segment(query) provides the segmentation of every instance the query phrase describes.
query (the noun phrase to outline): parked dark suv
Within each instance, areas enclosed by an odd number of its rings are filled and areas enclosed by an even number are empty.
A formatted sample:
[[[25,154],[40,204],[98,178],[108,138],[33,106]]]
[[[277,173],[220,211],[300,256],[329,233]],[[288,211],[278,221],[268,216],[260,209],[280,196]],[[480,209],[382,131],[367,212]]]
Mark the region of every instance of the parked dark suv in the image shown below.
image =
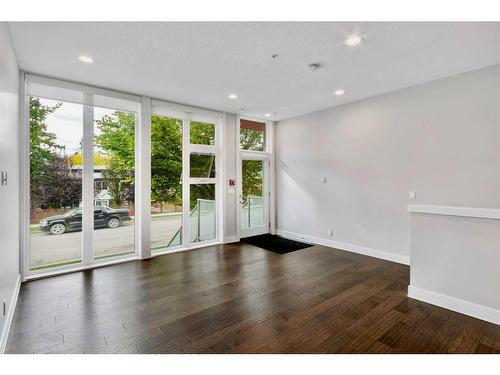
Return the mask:
[[[46,218],[40,221],[40,229],[55,235],[63,234],[67,231],[74,231],[81,230],[82,226],[82,212],[81,208],[76,208],[60,216],[54,216]],[[125,209],[114,209],[107,206],[94,206],[94,228],[100,228],[105,227],[112,228],[116,228],[120,226],[121,222],[131,220],[129,211]]]

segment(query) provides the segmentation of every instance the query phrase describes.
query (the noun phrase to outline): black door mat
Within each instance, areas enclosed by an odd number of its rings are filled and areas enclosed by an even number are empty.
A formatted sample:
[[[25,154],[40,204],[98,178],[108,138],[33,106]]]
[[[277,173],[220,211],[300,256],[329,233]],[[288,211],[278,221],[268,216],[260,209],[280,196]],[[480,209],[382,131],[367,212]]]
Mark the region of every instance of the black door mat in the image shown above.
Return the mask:
[[[241,241],[279,254],[284,254],[306,248],[313,246],[313,245],[291,240],[274,235],[268,234],[254,236],[241,239]]]

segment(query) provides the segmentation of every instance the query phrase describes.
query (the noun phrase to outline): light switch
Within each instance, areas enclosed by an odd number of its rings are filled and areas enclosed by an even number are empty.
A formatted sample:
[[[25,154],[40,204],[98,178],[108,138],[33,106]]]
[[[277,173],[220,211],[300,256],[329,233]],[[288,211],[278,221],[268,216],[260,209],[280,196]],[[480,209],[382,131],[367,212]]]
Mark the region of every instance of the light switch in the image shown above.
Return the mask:
[[[416,198],[416,192],[414,191],[409,191],[409,199],[411,200],[415,200]]]

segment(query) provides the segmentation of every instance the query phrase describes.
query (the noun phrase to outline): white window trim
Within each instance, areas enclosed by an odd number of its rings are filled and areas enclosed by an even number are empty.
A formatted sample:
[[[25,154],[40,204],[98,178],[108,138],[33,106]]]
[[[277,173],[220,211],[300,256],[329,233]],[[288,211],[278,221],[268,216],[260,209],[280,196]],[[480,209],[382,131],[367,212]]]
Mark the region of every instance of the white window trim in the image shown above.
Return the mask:
[[[182,207],[182,241],[181,245],[156,249],[153,253],[150,249],[150,256],[157,256],[177,252],[191,250],[199,247],[203,247],[221,243],[223,238],[223,204],[224,197],[222,193],[223,161],[223,133],[221,129],[224,125],[225,114],[223,113],[168,102],[156,99],[151,99],[151,115],[177,119],[182,121],[182,178],[183,182],[182,187],[183,192]],[[216,208],[216,237],[214,240],[204,241],[201,243],[190,243],[190,222],[189,218],[190,210],[190,184],[215,184]],[[190,157],[191,153],[211,154],[215,155],[216,163],[216,174],[215,178],[190,178]],[[213,123],[215,127],[215,145],[210,145],[190,144],[190,122],[192,121]],[[150,218],[149,215],[142,220],[150,227]]]
[[[142,96],[141,101],[140,113],[136,118],[136,122],[140,125],[136,127],[135,140],[136,148],[135,161],[136,167],[135,171],[136,191],[136,236],[136,252],[141,259],[146,259],[151,257],[151,231],[150,233],[151,223],[150,217],[151,211],[151,137],[151,99],[146,96]]]
[[[21,239],[20,260],[23,280],[74,272],[89,269],[176,252],[190,250],[222,243],[224,236],[224,219],[226,199],[224,192],[224,133],[222,129],[226,124],[226,113],[154,99],[147,96],[141,96],[29,73],[20,70],[20,184],[21,208],[20,223]],[[136,215],[134,253],[100,260],[94,260],[93,241],[93,211],[82,225],[82,241],[86,242],[86,250],[82,247],[82,263],[31,271],[29,254],[30,248],[29,214],[30,210],[29,178],[30,168],[29,154],[30,148],[29,111],[27,85],[28,81],[46,85],[80,92],[87,97],[81,100],[66,100],[49,95],[40,97],[82,104],[84,107],[94,104],[88,99],[95,95],[136,102],[135,157],[136,196],[135,205]],[[151,198],[150,190],[151,184],[151,114],[180,119],[183,121],[183,241],[182,245],[151,253],[150,238],[151,220],[150,216]],[[193,183],[214,183],[216,188],[216,239],[193,244],[189,243],[189,186]],[[207,179],[190,179],[189,156],[191,152],[210,153],[216,155],[216,177]],[[210,122],[216,125],[216,145],[198,145],[189,143],[189,121]],[[86,155],[92,155],[85,164],[83,174],[93,172],[93,118],[90,114],[91,107],[84,123],[85,140],[82,152]],[[82,181],[82,192],[85,212],[93,210],[93,179],[87,178],[87,185]],[[266,127],[266,151],[269,143],[271,132]],[[236,146],[239,154],[239,116]],[[127,110],[122,108],[116,108],[112,106],[106,108]],[[238,229],[240,224],[237,217]],[[89,196],[90,186],[92,192]]]
[[[140,115],[141,103],[141,97],[119,92],[67,81],[32,74],[20,71],[20,168],[20,194],[21,198],[20,229],[20,259],[23,281],[29,279],[99,267],[106,264],[112,264],[138,258],[139,250],[137,233],[142,224],[135,223],[134,252],[130,254],[95,260],[93,236],[94,229],[93,224],[94,217],[93,212],[94,185],[93,172],[94,120],[93,115],[94,109],[92,101],[93,95],[104,96],[137,103],[136,113]],[[82,100],[76,103],[81,104],[83,109],[83,119],[82,123],[83,129],[82,152],[84,159],[82,182],[82,209],[83,213],[82,232],[82,258],[81,262],[38,270],[30,270],[30,193],[30,161],[29,96],[36,96],[26,90],[30,81],[45,85],[82,92]],[[136,133],[142,133],[142,123],[140,116],[136,115]],[[136,138],[135,142],[136,172],[138,156],[141,149]],[[57,97],[39,96],[43,98],[66,101]],[[140,211],[145,208],[139,207]]]
[[[139,96],[126,93],[114,90],[78,83],[30,73],[24,71],[25,92],[33,96],[39,96],[47,99],[58,100],[80,104],[84,104],[100,106],[99,104],[92,101],[85,101],[86,97],[92,97],[94,96],[112,98],[113,99],[126,101],[132,103],[141,103],[141,97]],[[81,95],[81,100],[76,100],[69,98],[64,98],[60,96],[64,94],[57,94],[58,89],[63,91],[67,90],[82,94]],[[52,89],[57,93],[51,92],[39,92],[37,93],[29,92],[28,87],[31,84],[45,86]],[[131,106],[126,108],[120,106],[103,104],[102,107],[113,109],[117,109],[125,111],[135,112],[139,109],[135,106]]]
[[[275,175],[274,132],[274,122],[260,118],[240,115],[236,119],[236,159],[237,195],[237,212],[236,217],[237,235],[239,239],[244,236],[261,234],[268,232],[272,234],[276,233],[275,224]],[[243,233],[241,226],[241,207],[242,183],[242,176],[241,163],[242,159],[246,159],[267,161],[267,165],[265,178],[267,177],[265,193],[267,197],[267,201],[265,209],[267,213],[266,218],[268,222],[264,225],[269,229],[265,230],[260,226],[255,231],[248,230]],[[252,121],[260,122],[266,124],[265,145],[264,151],[242,150],[240,144],[240,122],[242,119]]]

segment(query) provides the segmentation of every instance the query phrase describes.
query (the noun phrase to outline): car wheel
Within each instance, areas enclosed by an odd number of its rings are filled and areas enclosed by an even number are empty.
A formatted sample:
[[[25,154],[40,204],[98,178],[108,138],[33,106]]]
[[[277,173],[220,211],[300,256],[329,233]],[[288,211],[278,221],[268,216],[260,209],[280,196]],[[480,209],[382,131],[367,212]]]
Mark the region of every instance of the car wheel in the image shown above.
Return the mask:
[[[116,228],[120,226],[120,220],[117,218],[110,218],[107,223],[107,227],[110,228]]]
[[[60,223],[55,223],[57,224],[53,224],[50,228],[50,233],[54,235],[58,235],[62,234],[66,232],[66,227],[64,224]]]

